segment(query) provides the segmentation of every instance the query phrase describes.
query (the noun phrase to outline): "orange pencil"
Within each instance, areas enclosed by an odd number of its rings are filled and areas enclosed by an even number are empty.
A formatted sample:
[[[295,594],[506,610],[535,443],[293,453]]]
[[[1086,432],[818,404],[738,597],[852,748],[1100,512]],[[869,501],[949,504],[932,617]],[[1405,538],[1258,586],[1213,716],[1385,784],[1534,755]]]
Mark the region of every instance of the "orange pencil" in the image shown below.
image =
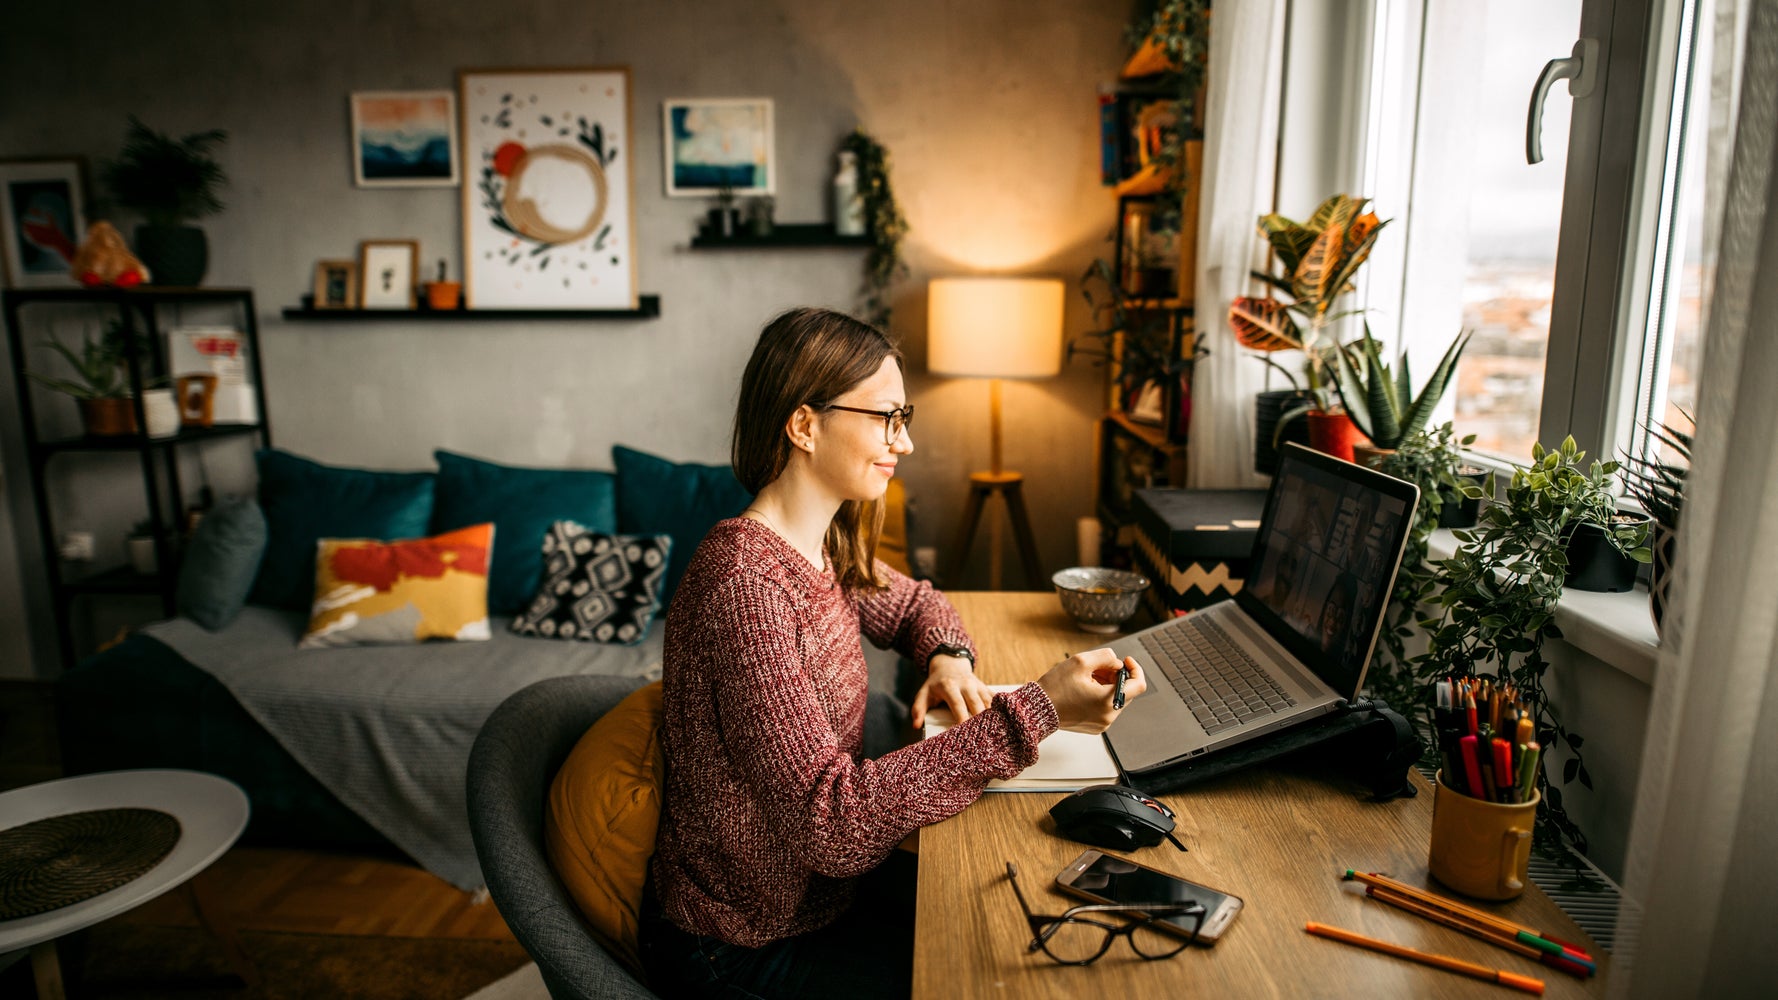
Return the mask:
[[[1343,929],[1310,921],[1304,928],[1308,933],[1453,972],[1527,992],[1542,995],[1545,983],[1541,980],[1483,966],[1446,956],[1423,952],[1400,945],[1371,938]]]
[[[1591,961],[1591,957],[1583,949],[1556,938],[1551,937],[1540,930],[1506,920],[1492,914],[1406,884],[1384,875],[1347,869],[1344,874],[1345,878],[1356,880],[1364,884],[1387,889],[1484,926],[1490,927],[1515,937],[1522,933],[1562,946],[1577,957]]]
[[[1491,927],[1485,927],[1388,889],[1370,885],[1366,891],[1367,895],[1376,900],[1428,919],[1533,959],[1538,959],[1546,953],[1530,945],[1524,944],[1505,932]]]

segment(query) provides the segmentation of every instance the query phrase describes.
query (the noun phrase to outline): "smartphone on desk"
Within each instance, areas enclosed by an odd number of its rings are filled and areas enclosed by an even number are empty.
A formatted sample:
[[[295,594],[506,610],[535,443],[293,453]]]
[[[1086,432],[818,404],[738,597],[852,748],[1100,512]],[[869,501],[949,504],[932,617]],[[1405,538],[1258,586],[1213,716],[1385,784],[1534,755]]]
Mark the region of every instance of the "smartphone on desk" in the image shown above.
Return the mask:
[[[1122,904],[1166,904],[1199,902],[1206,910],[1198,935],[1198,942],[1213,946],[1245,905],[1240,898],[1188,881],[1167,873],[1097,851],[1089,850],[1080,855],[1057,875],[1056,882],[1063,891],[1094,902]],[[1189,938],[1194,921],[1193,917],[1179,916],[1158,920],[1156,926]]]

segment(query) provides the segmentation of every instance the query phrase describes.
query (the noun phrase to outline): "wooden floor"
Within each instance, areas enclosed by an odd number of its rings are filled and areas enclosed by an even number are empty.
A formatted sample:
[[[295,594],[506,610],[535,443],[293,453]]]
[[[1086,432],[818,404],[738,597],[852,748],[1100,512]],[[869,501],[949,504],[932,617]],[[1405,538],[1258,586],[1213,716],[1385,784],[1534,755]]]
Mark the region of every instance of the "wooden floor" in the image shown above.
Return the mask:
[[[410,863],[384,858],[305,850],[236,847],[199,876],[208,895],[222,904],[238,930],[417,938],[508,939],[512,936],[493,904],[483,897],[461,891]],[[46,682],[0,680],[0,791],[60,776],[52,685]],[[185,893],[174,892],[158,898],[116,919],[167,926],[194,926],[198,923]]]

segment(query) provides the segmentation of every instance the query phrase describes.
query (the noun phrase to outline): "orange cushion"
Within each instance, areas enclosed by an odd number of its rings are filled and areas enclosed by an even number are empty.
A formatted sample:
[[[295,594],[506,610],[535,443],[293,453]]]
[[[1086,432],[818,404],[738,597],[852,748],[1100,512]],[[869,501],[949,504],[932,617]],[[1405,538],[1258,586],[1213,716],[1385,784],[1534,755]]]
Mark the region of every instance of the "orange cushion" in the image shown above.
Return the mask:
[[[543,831],[549,861],[600,942],[634,971],[641,971],[637,948],[638,914],[648,865],[655,848],[661,810],[664,766],[659,733],[662,715],[662,684],[656,681],[633,692],[590,727],[573,748],[551,784]]]
[[[299,645],[305,648],[384,643],[415,643],[431,638],[454,640],[488,640],[490,636],[487,605],[489,555],[493,544],[494,526],[488,522],[425,538],[387,542],[351,539],[322,539],[318,542],[315,591],[310,623]]]

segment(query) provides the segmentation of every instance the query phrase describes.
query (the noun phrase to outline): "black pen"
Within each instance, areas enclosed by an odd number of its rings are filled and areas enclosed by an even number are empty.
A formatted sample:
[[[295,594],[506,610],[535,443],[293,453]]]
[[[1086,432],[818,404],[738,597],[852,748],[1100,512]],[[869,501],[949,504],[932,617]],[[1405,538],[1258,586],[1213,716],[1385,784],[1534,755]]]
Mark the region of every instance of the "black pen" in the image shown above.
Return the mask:
[[[1131,674],[1127,663],[1120,666],[1117,677],[1112,706],[1116,710],[1122,710],[1125,705],[1125,684]]]

